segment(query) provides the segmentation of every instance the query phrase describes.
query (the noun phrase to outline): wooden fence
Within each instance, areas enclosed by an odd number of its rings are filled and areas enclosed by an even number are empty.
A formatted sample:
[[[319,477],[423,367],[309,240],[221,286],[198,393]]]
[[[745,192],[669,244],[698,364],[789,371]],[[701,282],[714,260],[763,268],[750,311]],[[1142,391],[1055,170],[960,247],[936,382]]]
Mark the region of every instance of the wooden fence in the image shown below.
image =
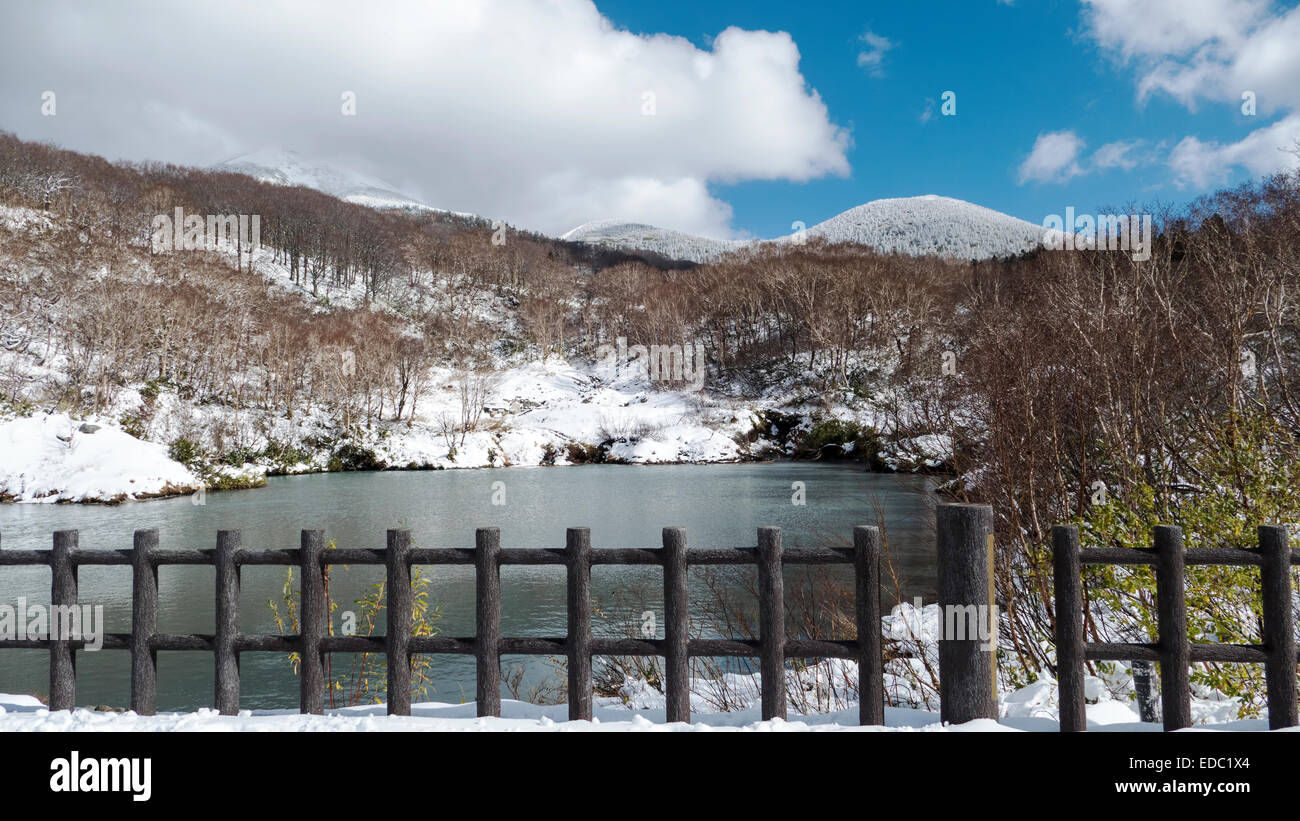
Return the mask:
[[[56,531],[52,550],[0,550],[0,565],[50,566],[52,606],[77,604],[77,568],[84,565],[130,565],[133,573],[131,633],[104,635],[102,648],[131,651],[131,709],[142,715],[155,714],[158,651],[205,651],[214,653],[216,708],[229,716],[239,710],[239,657],[248,651],[300,653],[300,709],[305,713],[323,713],[325,654],[334,652],[386,654],[388,713],[409,716],[412,654],[458,654],[475,656],[479,716],[500,716],[501,655],[557,655],[567,657],[569,718],[592,718],[593,656],[656,656],[665,658],[666,719],[689,722],[691,657],[758,657],[761,674],[761,711],[764,719],[786,716],[785,661],[790,658],[846,658],[859,662],[859,722],[884,724],[883,642],[880,607],[880,536],[876,527],[855,527],[853,547],[782,549],[780,528],[760,527],[755,547],[688,549],[684,529],[664,528],[662,549],[592,548],[587,528],[569,528],[563,549],[502,549],[497,528],[478,529],[475,548],[413,549],[409,531],[389,530],[386,550],[326,549],[323,531],[303,530],[299,550],[245,550],[238,530],[219,531],[215,550],[162,550],[156,530],[136,531],[131,550],[80,550],[77,531]],[[1086,661],[1160,661],[1164,727],[1167,731],[1191,726],[1189,667],[1192,662],[1264,663],[1271,728],[1297,726],[1297,658],[1290,574],[1300,555],[1289,548],[1285,527],[1261,526],[1258,549],[1184,548],[1180,528],[1158,526],[1152,549],[1081,549],[1076,527],[1053,527],[1060,724],[1062,731],[1086,730],[1084,684]],[[979,611],[996,626],[992,511],[988,506],[952,504],[936,509],[939,604],[943,614]],[[1201,644],[1188,641],[1184,572],[1188,565],[1260,566],[1263,609],[1262,645]],[[1159,639],[1152,643],[1089,643],[1084,640],[1083,564],[1154,564],[1156,571]],[[787,639],[782,575],[785,565],[853,565],[857,640]],[[597,637],[592,632],[591,568],[595,565],[646,565],[663,567],[665,639]],[[758,565],[759,640],[691,638],[687,575],[690,566]],[[501,566],[554,565],[566,567],[567,635],[553,638],[501,637]],[[945,723],[997,717],[996,652],[978,635],[939,635],[940,715]],[[474,637],[413,636],[410,617],[412,565],[474,565],[477,631]],[[325,571],[330,564],[385,565],[389,600],[385,636],[328,636]],[[301,632],[297,635],[252,635],[239,632],[240,568],[258,564],[300,568]],[[158,634],[158,567],[166,565],[215,566],[215,634]],[[56,638],[0,641],[0,647],[49,649],[51,710],[71,709],[75,703],[75,659],[82,642]]]
[[[1300,563],[1300,552],[1289,549],[1287,529],[1279,526],[1261,526],[1258,530],[1258,549],[1206,548],[1185,551],[1180,527],[1157,526],[1152,549],[1103,548],[1080,549],[1078,529],[1069,525],[1053,527],[1054,574],[1060,721],[1061,731],[1086,730],[1084,682],[1086,661],[1148,660],[1160,662],[1163,723],[1166,732],[1191,726],[1189,666],[1193,662],[1264,663],[1270,728],[1297,726],[1297,654],[1292,607],[1291,567]],[[1262,645],[1232,645],[1189,642],[1184,572],[1187,565],[1256,566],[1260,568],[1262,605]],[[1083,564],[1155,565],[1158,639],[1152,643],[1086,643],[1081,569]]]
[[[501,654],[567,656],[569,718],[592,719],[593,655],[660,656],[665,659],[666,720],[690,721],[690,659],[695,656],[760,658],[762,717],[786,717],[785,664],[786,658],[856,658],[860,672],[860,723],[884,724],[884,700],[880,598],[880,537],[876,527],[855,527],[853,547],[783,549],[780,528],[763,527],[755,547],[688,550],[684,529],[664,528],[662,549],[592,549],[588,528],[569,528],[564,549],[502,549],[497,528],[478,529],[474,549],[413,549],[409,531],[389,530],[386,550],[326,549],[323,530],[302,530],[300,549],[245,550],[238,530],[219,531],[215,549],[163,550],[156,530],[137,530],[131,550],[80,550],[77,530],[54,532],[52,550],[1,550],[0,565],[48,565],[51,569],[51,606],[77,604],[78,567],[88,565],[130,565],[133,575],[132,632],[104,635],[102,648],[131,651],[131,709],[142,716],[155,714],[158,651],[206,651],[215,654],[215,707],[226,716],[239,712],[239,654],[256,651],[300,653],[300,708],[303,713],[323,713],[325,653],[384,653],[387,658],[387,709],[390,714],[410,715],[411,654],[465,654],[476,659],[478,716],[500,716]],[[784,565],[854,565],[858,641],[809,640],[786,638],[782,572]],[[663,567],[665,639],[600,638],[592,633],[591,567],[595,565],[655,565]],[[687,573],[690,566],[757,564],[760,640],[690,638]],[[500,567],[515,565],[563,565],[567,575],[567,635],[559,638],[502,638]],[[476,572],[476,636],[462,638],[411,635],[411,567],[415,565],[474,565]],[[388,592],[386,636],[327,636],[326,566],[333,564],[385,565]],[[300,567],[300,635],[248,635],[239,630],[240,568],[256,564]],[[215,635],[158,633],[158,567],[166,565],[215,565]],[[71,709],[75,703],[75,653],[85,642],[55,638],[0,642],[3,648],[48,648],[50,655],[50,710]]]

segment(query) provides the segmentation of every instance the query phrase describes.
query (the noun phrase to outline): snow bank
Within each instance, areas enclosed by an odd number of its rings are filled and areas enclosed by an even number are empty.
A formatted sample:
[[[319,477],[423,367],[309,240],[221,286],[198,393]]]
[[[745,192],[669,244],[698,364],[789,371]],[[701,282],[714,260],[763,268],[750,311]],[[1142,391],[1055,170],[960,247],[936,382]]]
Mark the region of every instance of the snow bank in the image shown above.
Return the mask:
[[[477,718],[474,702],[459,704],[430,702],[413,705],[410,717],[388,717],[383,703],[331,710],[322,716],[305,716],[289,710],[242,711],[238,716],[222,716],[210,709],[143,717],[130,712],[79,710],[52,713],[30,695],[0,695],[0,731],[330,731],[415,730],[442,731],[822,731],[1059,732],[1058,684],[1047,676],[1012,692],[998,694],[998,720],[978,720],[959,725],[942,724],[932,690],[918,686],[918,678],[907,673],[906,665],[921,663],[916,659],[896,659],[886,666],[886,685],[892,702],[925,704],[921,707],[886,707],[884,726],[859,727],[857,702],[844,695],[857,690],[857,664],[832,658],[816,665],[786,671],[786,692],[806,696],[788,703],[788,720],[761,720],[761,674],[729,672],[715,679],[693,678],[690,689],[692,725],[666,722],[666,697],[641,679],[627,678],[617,697],[595,697],[592,722],[567,720],[567,705],[542,705],[503,699],[501,718]],[[1121,667],[1107,678],[1088,676],[1085,682],[1086,716],[1089,731],[1160,732],[1160,724],[1141,723],[1132,695],[1132,680]],[[918,609],[904,603],[881,621],[887,636],[910,642],[937,667],[938,606],[931,605]],[[1192,696],[1194,730],[1268,731],[1267,717],[1238,721],[1239,701],[1213,692]],[[724,701],[735,709],[718,709]]]
[[[596,699],[592,722],[567,720],[566,705],[539,705],[503,699],[501,718],[477,718],[475,703],[452,704],[435,702],[414,704],[409,717],[387,717],[384,704],[331,710],[320,716],[302,715],[292,711],[242,711],[238,716],[222,716],[212,709],[141,717],[132,712],[102,712],[83,709],[51,712],[29,696],[0,695],[0,732],[39,731],[111,732],[170,731],[424,731],[604,732],[690,731],[811,732],[838,731],[873,732],[1059,732],[1055,716],[1008,716],[998,721],[980,720],[958,725],[944,725],[935,712],[902,708],[886,708],[884,726],[858,727],[856,703],[841,711],[807,715],[791,713],[788,720],[762,720],[757,707],[728,713],[693,714],[691,724],[666,723],[662,705],[629,709],[618,699]],[[1109,710],[1098,711],[1088,705],[1089,730],[1159,732],[1160,725],[1100,720],[1111,716]],[[1268,730],[1266,719],[1230,722],[1192,730]]]
[[[201,483],[188,468],[170,459],[163,445],[139,440],[115,427],[80,422],[62,413],[11,419],[0,424],[0,497],[26,502],[91,501],[114,502],[191,491]]]

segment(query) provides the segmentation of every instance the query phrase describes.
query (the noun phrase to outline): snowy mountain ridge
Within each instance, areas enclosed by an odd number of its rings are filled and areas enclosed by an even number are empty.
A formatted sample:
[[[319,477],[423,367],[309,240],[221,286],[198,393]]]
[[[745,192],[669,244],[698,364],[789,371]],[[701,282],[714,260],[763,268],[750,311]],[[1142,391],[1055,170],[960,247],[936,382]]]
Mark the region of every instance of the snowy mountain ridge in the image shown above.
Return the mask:
[[[672,259],[709,262],[729,253],[777,243],[799,242],[805,239],[822,239],[831,243],[859,243],[885,253],[940,256],[958,259],[980,259],[1014,255],[1041,245],[1044,230],[1038,225],[963,200],[932,194],[912,197],[877,199],[850,209],[801,232],[766,240],[717,239],[623,219],[605,219],[584,223],[557,237],[561,240],[618,249],[653,252]],[[365,207],[446,213],[474,219],[477,215],[434,207],[405,194],[382,179],[308,159],[291,150],[263,150],[241,155],[217,164],[215,169],[244,174],[271,184],[307,187]]]
[[[1013,255],[1036,247],[1042,241],[1043,229],[1038,225],[962,200],[935,195],[874,200],[841,213],[800,233],[767,240],[718,240],[642,224],[616,220],[601,220],[581,225],[564,234],[560,239],[632,250],[652,251],[672,257],[706,263],[730,252],[771,243],[788,243],[817,237],[832,243],[852,242],[869,246],[880,252],[940,256],[964,259]]]
[[[270,184],[310,188],[352,203],[379,209],[396,208],[414,211],[430,211],[470,217],[474,215],[433,207],[401,192],[384,180],[351,170],[341,170],[335,166],[307,159],[292,150],[261,150],[235,157],[217,164],[213,169],[247,175]]]

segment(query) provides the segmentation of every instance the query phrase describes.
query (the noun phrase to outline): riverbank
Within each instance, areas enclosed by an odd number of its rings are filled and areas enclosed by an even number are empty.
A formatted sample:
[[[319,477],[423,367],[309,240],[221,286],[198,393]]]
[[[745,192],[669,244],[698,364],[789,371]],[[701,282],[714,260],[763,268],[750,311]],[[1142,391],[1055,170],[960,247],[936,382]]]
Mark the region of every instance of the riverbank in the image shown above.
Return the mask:
[[[722,464],[774,458],[849,459],[879,471],[942,471],[952,446],[943,437],[893,438],[880,435],[881,422],[867,404],[805,407],[786,395],[762,400],[743,400],[700,392],[655,388],[641,378],[603,380],[591,370],[554,357],[548,362],[526,362],[500,371],[483,385],[482,410],[466,421],[451,374],[444,374],[419,412],[402,420],[348,426],[319,406],[308,406],[293,418],[195,401],[168,385],[146,384],[123,390],[108,412],[81,417],[53,409],[13,411],[0,419],[0,442],[9,455],[0,466],[0,501],[113,503],[263,486],[268,476],[365,470],[441,470],[591,464]]]

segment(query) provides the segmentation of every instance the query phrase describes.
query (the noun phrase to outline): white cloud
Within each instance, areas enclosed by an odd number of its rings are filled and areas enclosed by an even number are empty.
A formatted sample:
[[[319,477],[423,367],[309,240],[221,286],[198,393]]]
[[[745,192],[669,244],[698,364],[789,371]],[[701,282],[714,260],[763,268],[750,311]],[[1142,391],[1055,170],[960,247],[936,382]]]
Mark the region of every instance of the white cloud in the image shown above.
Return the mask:
[[[1234,143],[1204,142],[1193,136],[1186,137],[1176,145],[1169,157],[1169,165],[1174,170],[1178,185],[1205,188],[1226,182],[1231,168],[1243,167],[1258,177],[1282,170],[1300,168],[1300,159],[1295,152],[1297,138],[1300,134],[1300,114],[1293,114],[1271,125],[1251,132],[1246,138]]]
[[[1101,45],[1117,51],[1125,58],[1185,54],[1209,46],[1233,49],[1240,47],[1247,31],[1267,13],[1272,0],[1082,0],[1084,21]]]
[[[889,39],[869,30],[860,35],[859,40],[867,45],[860,51],[857,57],[857,66],[866,69],[872,77],[884,77],[883,65],[886,53],[897,45]]]
[[[799,73],[799,49],[788,34],[727,28],[704,50],[677,36],[632,34],[615,28],[589,0],[399,0],[370,15],[351,2],[235,2],[160,6],[143,0],[113,3],[46,2],[7,17],[0,31],[0,128],[113,157],[204,164],[272,145],[331,162],[344,162],[438,206],[501,218],[523,227],[557,233],[594,218],[625,218],[713,236],[730,236],[731,207],[709,194],[710,183],[760,179],[801,181],[848,173],[849,134],[831,122],[825,104]],[[58,92],[58,117],[39,117],[40,93],[47,88]],[[340,115],[340,94],[356,92],[356,117]]]
[[[1084,142],[1074,131],[1066,130],[1039,134],[1030,153],[1021,164],[1018,171],[1018,178],[1021,185],[1031,181],[1044,183],[1061,182],[1084,173],[1078,162]]]
[[[1139,164],[1139,160],[1134,156],[1134,152],[1142,146],[1142,140],[1120,141],[1108,143],[1100,147],[1092,156],[1092,165],[1099,169],[1106,169],[1119,168],[1125,170],[1131,170]]]
[[[1085,0],[1084,22],[1098,43],[1137,67],[1137,97],[1142,102],[1159,93],[1168,94],[1192,111],[1202,101],[1240,107],[1245,92],[1252,92],[1260,115],[1284,115],[1273,124],[1257,128],[1237,143],[1220,144],[1189,136],[1178,143],[1167,160],[1181,185],[1207,186],[1225,181],[1234,167],[1242,167],[1259,176],[1289,167],[1290,155],[1277,149],[1291,145],[1300,132],[1300,49],[1300,5],[1281,9],[1269,0]]]

